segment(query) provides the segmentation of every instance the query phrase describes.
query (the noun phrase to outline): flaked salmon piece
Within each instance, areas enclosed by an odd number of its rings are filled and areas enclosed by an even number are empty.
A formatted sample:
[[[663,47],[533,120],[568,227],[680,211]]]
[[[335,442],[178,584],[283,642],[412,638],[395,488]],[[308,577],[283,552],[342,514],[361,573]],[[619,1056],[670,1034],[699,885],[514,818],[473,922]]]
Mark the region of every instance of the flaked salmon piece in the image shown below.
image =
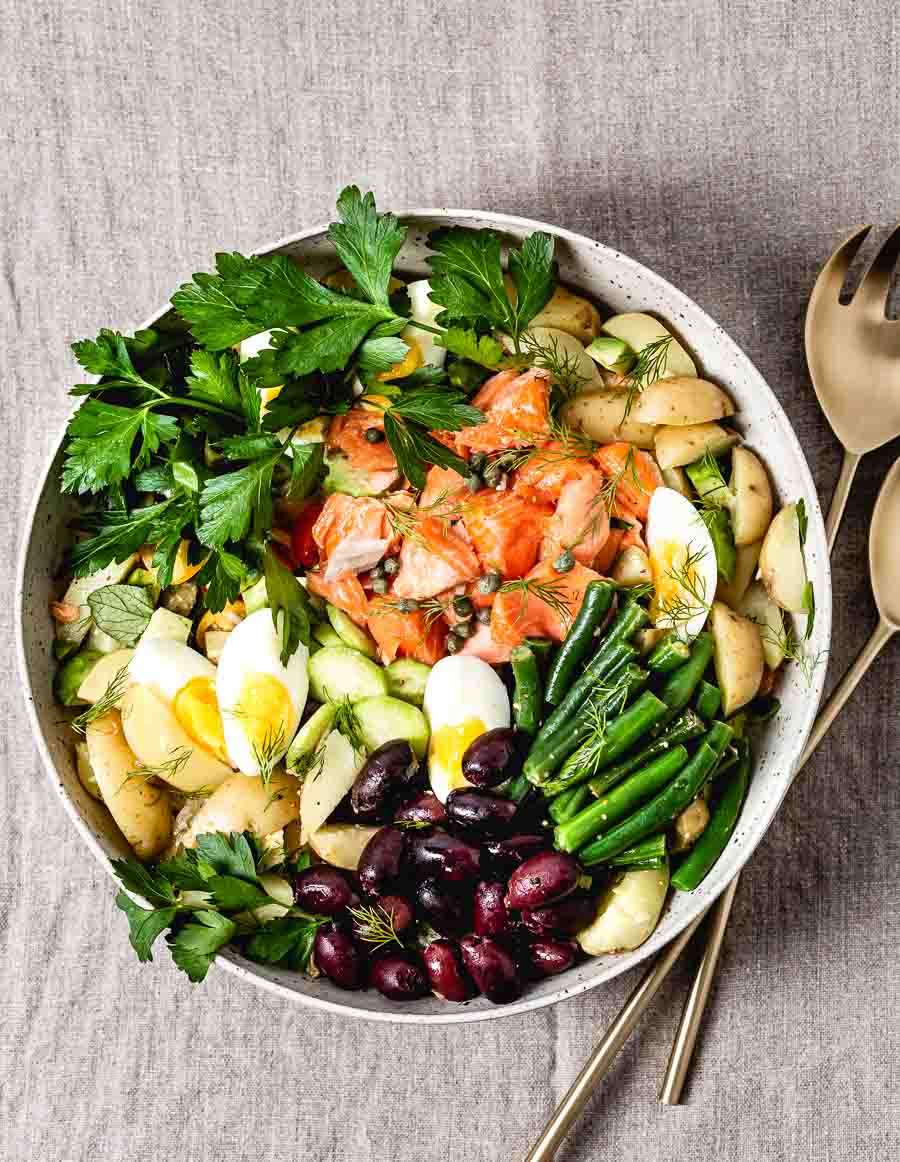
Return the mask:
[[[477,556],[456,531],[438,518],[427,517],[417,521],[414,534],[405,538],[400,553],[400,569],[395,578],[392,592],[397,596],[419,600],[432,597],[459,584],[463,584],[475,579],[481,571]]]
[[[349,573],[337,580],[327,581],[322,573],[308,570],[306,577],[309,591],[320,596],[349,615],[358,625],[365,625],[368,614],[368,601],[361,582],[355,574]]]
[[[509,662],[513,646],[493,641],[490,625],[480,625],[475,633],[467,639],[460,653],[477,657],[491,665],[499,665]]]
[[[425,487],[420,495],[418,503],[421,510],[428,510],[429,515],[440,516],[453,511],[460,501],[470,495],[465,478],[454,470],[432,465],[427,474]]]
[[[468,500],[462,522],[475,549],[484,571],[495,570],[507,579],[522,577],[534,565],[552,510],[548,505],[532,502],[512,492],[482,490]]]
[[[366,432],[373,429],[384,435],[384,417],[380,411],[358,407],[350,410],[347,414],[335,416],[330,424],[327,441],[328,447],[338,449],[346,455],[352,467],[367,472],[391,471],[396,474],[397,466],[393,452],[385,439],[374,443],[367,439]]]
[[[619,478],[613,499],[609,507],[610,515],[625,518],[633,516],[642,521],[646,521],[652,492],[663,484],[661,474],[654,460],[643,451],[626,442],[617,442],[602,447],[594,453],[594,461],[607,478]]]
[[[526,584],[498,592],[492,610],[491,631],[493,640],[499,644],[514,646],[529,636],[549,637],[557,641],[563,640],[583,601],[587,585],[600,576],[597,572],[577,563],[571,571],[559,575],[548,560],[537,563],[524,580]]]
[[[610,532],[609,521],[602,491],[605,479],[602,473],[592,468],[590,473],[569,481],[562,489],[555,512],[548,525],[540,553],[541,557],[553,559],[564,549],[569,549],[581,564],[591,567],[607,540]]]
[[[590,453],[580,453],[573,449],[569,449],[559,440],[548,441],[531,453],[527,462],[514,473],[513,491],[530,499],[558,500],[565,485],[595,471]]]
[[[447,627],[442,617],[428,618],[425,612],[418,610],[407,613],[400,612],[393,600],[374,598],[370,604],[367,624],[370,633],[377,643],[381,660],[386,665],[398,657],[407,657],[432,665],[444,656]]]
[[[598,573],[608,576],[620,549],[624,531],[619,528],[610,528],[607,540],[594,560],[593,567]]]
[[[537,434],[546,433],[549,421],[548,412],[549,383],[544,372],[529,370],[519,375],[508,371],[501,372],[487,381],[472,401],[473,405],[484,412],[486,419],[484,423],[464,429],[456,434],[457,448],[490,452],[528,445]]]
[[[356,573],[370,569],[386,554],[395,538],[388,517],[387,509],[381,501],[365,497],[352,497],[339,492],[328,497],[312,529],[312,536],[319,549],[327,580],[332,581],[348,573]]]

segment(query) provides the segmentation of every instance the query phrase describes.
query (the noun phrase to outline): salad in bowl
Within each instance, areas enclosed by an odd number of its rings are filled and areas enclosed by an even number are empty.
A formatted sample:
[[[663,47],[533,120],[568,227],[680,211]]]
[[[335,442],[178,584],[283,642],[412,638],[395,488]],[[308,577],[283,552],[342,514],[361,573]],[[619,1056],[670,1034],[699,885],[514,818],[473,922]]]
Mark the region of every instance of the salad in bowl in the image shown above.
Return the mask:
[[[56,701],[69,710],[78,777],[130,845],[131,856],[112,861],[133,948],[143,962],[165,941],[177,965],[199,982],[219,951],[408,1004],[431,993],[450,1002],[514,1002],[530,984],[599,956],[633,951],[650,938],[674,893],[696,892],[733,837],[753,773],[754,726],[774,716],[786,667],[810,673],[815,600],[804,557],[807,518],[802,496],[776,498],[762,453],[741,440],[730,394],[703,376],[669,323],[642,309],[614,315],[558,280],[554,237],[538,230],[512,245],[492,228],[443,227],[428,235],[427,275],[409,274],[398,261],[407,227],[349,186],[326,237],[340,265],[315,275],[288,256],[218,255],[215,274],[198,274],[172,296],[172,311],[130,337],[109,330],[73,346],[80,365],[98,380],[73,389],[83,399],[64,440],[60,487],[79,501],[65,575],[53,604]]]

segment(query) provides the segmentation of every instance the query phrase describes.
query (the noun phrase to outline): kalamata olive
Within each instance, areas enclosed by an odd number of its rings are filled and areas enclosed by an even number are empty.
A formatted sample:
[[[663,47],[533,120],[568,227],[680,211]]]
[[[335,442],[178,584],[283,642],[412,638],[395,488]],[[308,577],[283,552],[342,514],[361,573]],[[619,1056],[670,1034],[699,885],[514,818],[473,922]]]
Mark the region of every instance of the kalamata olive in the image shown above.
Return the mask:
[[[517,805],[514,801],[489,792],[461,788],[452,791],[448,794],[445,805],[448,820],[456,826],[486,836],[506,833],[510,829],[517,810]]]
[[[373,902],[373,906],[381,909],[390,916],[393,929],[396,933],[401,934],[407,931],[413,923],[413,909],[405,897],[395,894],[387,894],[379,897]]]
[[[477,787],[486,788],[494,787],[505,781],[513,772],[511,768],[516,758],[518,739],[515,729],[500,727],[488,731],[475,738],[469,745],[463,755],[461,763],[462,772],[468,781]]]
[[[403,831],[392,827],[383,827],[372,836],[361,853],[356,875],[364,892],[368,895],[382,895],[393,887],[400,876],[406,844],[406,837]]]
[[[573,936],[592,922],[596,913],[596,901],[586,895],[575,893],[557,902],[532,910],[523,910],[521,914],[522,923],[529,932],[541,936],[550,935]]]
[[[474,879],[478,874],[480,863],[480,850],[460,838],[441,831],[430,834],[411,834],[408,847],[410,864],[414,875],[420,879],[434,877],[453,883]]]
[[[429,791],[424,791],[419,793],[402,805],[394,814],[395,822],[429,823],[435,825],[442,823],[446,818],[444,807],[436,795]]]
[[[351,801],[354,812],[360,819],[371,820],[378,818],[389,805],[390,801],[418,772],[418,762],[407,740],[393,740],[382,745],[372,752],[357,775],[351,790]]]
[[[460,943],[463,964],[478,988],[488,999],[497,1004],[508,1003],[517,999],[522,991],[521,980],[513,957],[509,951],[493,939],[470,935],[463,938]]]
[[[370,973],[370,982],[378,991],[391,1000],[404,1001],[416,999],[425,995],[429,990],[429,984],[422,969],[409,953],[397,951],[384,954],[373,961]]]
[[[529,959],[534,970],[541,976],[551,976],[565,971],[571,967],[576,957],[577,947],[574,943],[551,939],[541,939],[532,942],[529,948]]]
[[[482,880],[476,885],[473,900],[473,929],[476,935],[488,937],[499,937],[508,935],[514,930],[515,924],[506,907],[505,900],[505,885],[499,881]]]
[[[345,909],[358,903],[358,898],[347,876],[338,869],[324,864],[308,868],[298,874],[294,882],[294,892],[296,903],[304,910],[321,915],[334,916]]]
[[[509,880],[506,905],[514,909],[534,909],[561,899],[575,890],[581,873],[581,867],[573,856],[554,851],[545,851],[530,858],[514,870]]]
[[[438,939],[426,946],[422,954],[426,972],[432,989],[436,994],[447,1001],[462,1002],[474,995],[475,989],[470,979],[463,968],[458,946],[448,939]]]
[[[364,958],[358,946],[348,932],[334,924],[329,923],[319,928],[316,933],[314,944],[314,957],[316,965],[330,980],[343,989],[352,990],[362,987],[363,979]]]
[[[492,870],[506,877],[510,874],[512,870],[527,859],[541,851],[547,850],[550,845],[549,835],[531,834],[517,834],[504,838],[487,841],[484,848],[485,861]]]
[[[444,936],[458,936],[470,930],[470,910],[466,901],[451,891],[439,881],[432,877],[423,881],[417,889],[416,902],[418,912],[437,932]]]

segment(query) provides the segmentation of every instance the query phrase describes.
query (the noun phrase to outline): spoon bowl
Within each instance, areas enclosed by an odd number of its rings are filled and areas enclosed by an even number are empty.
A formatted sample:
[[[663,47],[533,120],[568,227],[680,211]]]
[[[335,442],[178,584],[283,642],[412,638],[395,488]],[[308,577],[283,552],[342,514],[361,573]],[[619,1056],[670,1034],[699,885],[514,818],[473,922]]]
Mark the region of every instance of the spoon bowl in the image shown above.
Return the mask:
[[[898,459],[888,474],[881,488],[873,514],[870,530],[869,551],[870,570],[873,593],[881,619],[895,632],[900,630],[900,459]]]

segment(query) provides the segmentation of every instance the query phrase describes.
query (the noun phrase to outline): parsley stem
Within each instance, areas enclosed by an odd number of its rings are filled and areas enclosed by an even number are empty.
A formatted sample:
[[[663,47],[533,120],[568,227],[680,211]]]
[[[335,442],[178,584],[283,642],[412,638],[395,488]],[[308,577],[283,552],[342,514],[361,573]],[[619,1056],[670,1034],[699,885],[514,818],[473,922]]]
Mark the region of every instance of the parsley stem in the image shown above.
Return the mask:
[[[432,326],[421,322],[411,318],[407,318],[407,325],[411,326],[436,335],[440,335],[444,334],[444,329]]]

